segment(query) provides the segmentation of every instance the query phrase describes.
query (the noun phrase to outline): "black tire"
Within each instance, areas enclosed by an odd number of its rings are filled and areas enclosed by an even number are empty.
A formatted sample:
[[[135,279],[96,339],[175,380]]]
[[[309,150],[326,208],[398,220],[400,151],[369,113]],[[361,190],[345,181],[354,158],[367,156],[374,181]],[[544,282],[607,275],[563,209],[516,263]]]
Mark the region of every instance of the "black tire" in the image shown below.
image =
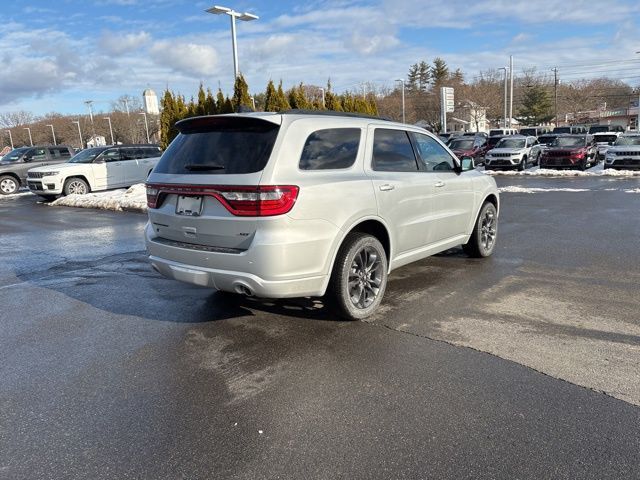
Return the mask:
[[[471,257],[481,258],[490,256],[493,252],[496,243],[498,230],[498,218],[495,206],[489,202],[485,202],[481,208],[475,223],[473,231],[469,240],[463,247],[464,252]]]
[[[527,165],[527,157],[525,156],[523,156],[522,160],[518,166],[518,168],[517,166],[518,171],[523,171],[526,169]]]
[[[79,194],[85,194],[90,192],[90,188],[87,182],[81,178],[77,177],[71,177],[65,181],[64,188],[64,195]]]
[[[585,160],[579,164],[578,168],[580,171],[584,171],[587,169],[588,165],[588,161],[585,157]]]
[[[374,236],[359,232],[352,232],[346,237],[337,254],[326,296],[329,304],[342,319],[355,320],[363,319],[371,315],[379,306],[383,298],[387,282],[388,260],[383,246]]]
[[[7,195],[14,194],[18,192],[20,186],[20,182],[14,177],[10,175],[0,176],[0,194]]]

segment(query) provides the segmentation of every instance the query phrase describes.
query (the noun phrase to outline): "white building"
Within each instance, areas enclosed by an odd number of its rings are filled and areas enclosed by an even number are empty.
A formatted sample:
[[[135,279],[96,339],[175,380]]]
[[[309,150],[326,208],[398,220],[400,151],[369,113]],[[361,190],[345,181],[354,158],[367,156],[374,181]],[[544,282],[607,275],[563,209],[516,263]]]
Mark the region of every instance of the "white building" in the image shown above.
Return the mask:
[[[158,99],[156,93],[151,89],[149,88],[144,90],[143,95],[144,108],[146,113],[152,115],[159,115],[159,106]]]
[[[105,146],[107,145],[105,137],[100,135],[92,135],[88,141],[86,142],[87,148],[91,148],[101,146]]]

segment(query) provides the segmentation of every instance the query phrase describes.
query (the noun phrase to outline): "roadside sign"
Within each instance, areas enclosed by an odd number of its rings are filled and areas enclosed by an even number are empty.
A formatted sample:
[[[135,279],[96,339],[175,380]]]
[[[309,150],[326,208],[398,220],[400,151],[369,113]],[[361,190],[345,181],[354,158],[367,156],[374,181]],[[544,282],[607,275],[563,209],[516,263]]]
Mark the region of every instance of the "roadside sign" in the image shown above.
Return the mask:
[[[447,113],[453,112],[455,108],[454,103],[454,88],[450,87],[441,87],[441,94],[443,101],[444,106]]]

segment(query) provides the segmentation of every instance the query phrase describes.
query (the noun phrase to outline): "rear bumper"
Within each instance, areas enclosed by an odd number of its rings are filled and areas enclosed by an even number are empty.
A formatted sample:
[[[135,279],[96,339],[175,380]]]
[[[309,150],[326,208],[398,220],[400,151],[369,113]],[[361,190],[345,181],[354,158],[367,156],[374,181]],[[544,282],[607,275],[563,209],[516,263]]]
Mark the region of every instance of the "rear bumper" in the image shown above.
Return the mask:
[[[249,249],[237,253],[215,252],[192,248],[187,245],[176,246],[155,239],[153,227],[148,224],[145,230],[145,240],[150,261],[153,267],[164,276],[180,281],[214,289],[252,295],[267,298],[280,298],[324,295],[328,281],[331,264],[333,242],[340,231],[326,222],[323,222],[324,235],[313,235],[319,231],[305,224],[302,228],[310,230],[302,241],[296,242],[291,240],[292,235],[287,243],[278,243],[269,238],[255,239]]]

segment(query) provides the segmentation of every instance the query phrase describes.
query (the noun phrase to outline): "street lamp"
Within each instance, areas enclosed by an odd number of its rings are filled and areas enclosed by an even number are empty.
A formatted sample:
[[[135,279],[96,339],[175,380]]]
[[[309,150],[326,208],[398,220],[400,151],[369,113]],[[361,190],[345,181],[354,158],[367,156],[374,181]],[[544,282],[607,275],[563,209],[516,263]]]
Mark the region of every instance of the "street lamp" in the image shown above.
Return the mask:
[[[115,145],[113,133],[111,121],[110,117],[104,117],[103,119],[108,121],[110,132],[112,143],[110,144]]]
[[[229,15],[231,19],[231,30],[233,54],[234,70],[234,79],[238,77],[239,72],[238,65],[238,60],[236,40],[236,30],[235,19],[237,18],[243,21],[248,21],[257,20],[259,17],[253,14],[245,12],[243,13],[237,12],[228,7],[220,6],[215,6],[205,10],[206,12],[218,15],[223,14]]]
[[[148,125],[147,119],[146,112],[139,112],[139,114],[144,116],[146,133],[147,141],[147,143],[150,143],[150,141]]]
[[[54,127],[52,124],[49,124],[45,126],[47,126],[51,128],[53,139],[54,145],[57,145],[55,134]]]
[[[325,101],[325,89],[323,87],[319,87],[320,91],[321,91],[322,99],[322,104],[323,108],[326,108]]]
[[[12,138],[12,134],[10,130],[9,129],[5,130],[8,132],[10,140],[11,149],[13,150],[14,148],[13,140]]]
[[[73,121],[71,122],[77,124],[78,128],[80,143],[80,147],[82,150],[83,146],[83,142],[81,129],[80,125],[80,121],[79,120],[77,121]]]
[[[396,79],[395,82],[401,82],[402,88],[402,123],[405,123],[405,83],[404,79]]]
[[[501,67],[497,69],[500,70],[504,70],[505,74],[504,79],[504,109],[503,124],[503,128],[507,128],[507,79],[508,79],[507,75],[507,71],[508,71],[507,67]]]
[[[31,131],[29,127],[23,127],[23,129],[27,130],[29,134],[30,146],[33,146],[32,135],[31,136]]]
[[[255,100],[254,96],[251,96],[250,99],[252,103],[253,109],[255,112],[256,108]]]

